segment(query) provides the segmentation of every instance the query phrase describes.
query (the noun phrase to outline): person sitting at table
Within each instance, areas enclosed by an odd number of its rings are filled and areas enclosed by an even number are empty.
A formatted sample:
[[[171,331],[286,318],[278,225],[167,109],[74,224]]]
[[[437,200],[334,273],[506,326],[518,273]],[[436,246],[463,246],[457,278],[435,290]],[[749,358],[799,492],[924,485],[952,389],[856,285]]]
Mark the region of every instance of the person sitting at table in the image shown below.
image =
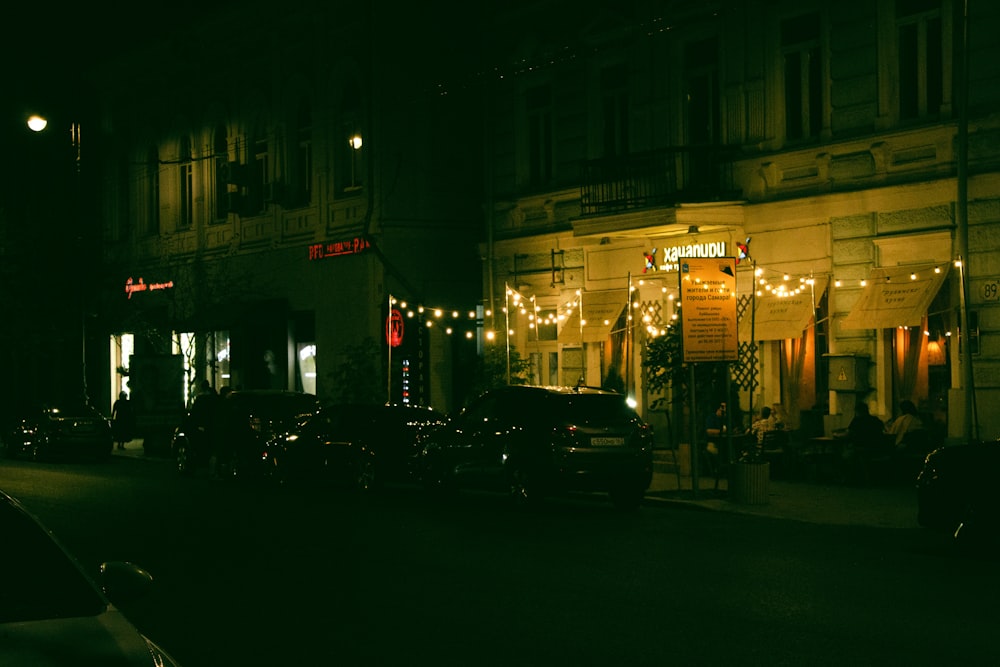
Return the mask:
[[[923,430],[923,425],[921,420],[917,413],[915,404],[909,400],[902,400],[899,405],[901,414],[888,426],[888,432],[896,436],[895,441],[896,450],[901,450],[905,448],[906,444],[904,441],[908,433]]]
[[[761,409],[760,418],[753,423],[751,427],[751,433],[756,436],[757,445],[762,445],[765,437],[766,432],[777,430],[777,424],[775,420],[770,407],[765,406]]]
[[[887,450],[885,425],[879,418],[870,414],[868,403],[860,402],[855,406],[855,414],[845,432],[841,432],[840,437],[845,437],[847,441],[842,449],[842,457],[843,471],[847,481],[868,483],[871,479],[873,464],[881,459],[887,459],[892,452]]]
[[[885,430],[883,422],[875,416],[870,414],[868,403],[859,402],[856,407],[854,417],[848,426],[847,433],[853,443],[859,446],[867,446],[876,447],[881,444]]]
[[[774,403],[771,408],[771,414],[776,426],[776,429],[783,430],[787,425],[787,420],[784,414],[783,408],[781,403]]]

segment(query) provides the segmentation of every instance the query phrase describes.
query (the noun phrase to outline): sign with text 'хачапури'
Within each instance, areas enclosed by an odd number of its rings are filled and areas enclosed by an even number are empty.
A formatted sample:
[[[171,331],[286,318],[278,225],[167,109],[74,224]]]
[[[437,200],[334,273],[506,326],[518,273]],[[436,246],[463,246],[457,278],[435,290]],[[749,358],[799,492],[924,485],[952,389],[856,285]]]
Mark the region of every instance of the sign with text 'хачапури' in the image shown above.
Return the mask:
[[[724,257],[720,258],[687,258],[682,260],[679,273],[682,314],[683,356],[685,362],[736,361],[738,356],[737,311],[735,258]]]

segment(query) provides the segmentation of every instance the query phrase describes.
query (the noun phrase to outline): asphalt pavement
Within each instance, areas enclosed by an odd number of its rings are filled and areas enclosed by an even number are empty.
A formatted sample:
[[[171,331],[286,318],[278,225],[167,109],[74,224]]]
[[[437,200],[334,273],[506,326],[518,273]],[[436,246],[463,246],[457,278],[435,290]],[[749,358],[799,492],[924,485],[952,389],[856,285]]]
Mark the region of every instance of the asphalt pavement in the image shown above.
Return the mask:
[[[707,510],[724,511],[822,524],[901,528],[917,528],[917,506],[915,485],[900,482],[872,484],[863,486],[806,481],[770,479],[767,484],[765,498],[758,497],[755,504],[736,502],[730,491],[727,479],[706,475],[700,477],[697,494],[693,488],[691,475],[678,474],[676,466],[660,460],[654,468],[653,480],[646,494],[646,506],[674,505]],[[114,449],[114,455],[147,459],[142,440],[132,440],[124,450]]]

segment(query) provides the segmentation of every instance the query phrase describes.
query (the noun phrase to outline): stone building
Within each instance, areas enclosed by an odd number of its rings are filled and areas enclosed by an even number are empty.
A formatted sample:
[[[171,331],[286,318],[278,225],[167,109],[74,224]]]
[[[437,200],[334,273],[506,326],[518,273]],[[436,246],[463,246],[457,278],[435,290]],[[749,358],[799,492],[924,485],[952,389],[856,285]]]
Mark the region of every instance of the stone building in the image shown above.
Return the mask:
[[[998,390],[998,271],[1000,83],[993,37],[1000,15],[991,3],[968,2],[970,18],[962,18],[964,3],[950,0],[736,1],[698,2],[536,3],[498,12],[493,33],[498,73],[490,82],[487,197],[492,222],[485,246],[485,301],[508,317],[494,324],[531,363],[535,382],[622,385],[648,413],[655,397],[645,390],[642,356],[649,339],[665,333],[675,312],[686,257],[743,257],[735,266],[739,351],[729,368],[743,410],[779,403],[795,427],[817,436],[848,423],[859,400],[884,420],[894,415],[901,400],[912,399],[940,435],[992,439],[1000,435],[1000,417],[987,410]]]
[[[103,242],[97,322],[92,326],[91,379],[95,397],[106,404],[121,388],[133,392],[148,414],[170,421],[204,379],[214,387],[290,389],[315,393],[326,401],[413,402],[451,410],[464,390],[455,371],[476,355],[476,310],[481,297],[478,241],[482,236],[481,118],[466,111],[480,106],[470,91],[448,86],[472,65],[454,57],[450,48],[460,43],[434,16],[410,7],[387,12],[381,3],[363,3],[348,13],[329,3],[307,2],[285,7],[266,3],[232,5],[197,18],[185,29],[114,60],[98,72],[92,84],[102,107],[91,130],[92,159],[102,166],[100,220]],[[393,310],[401,310],[390,349],[386,333]]]

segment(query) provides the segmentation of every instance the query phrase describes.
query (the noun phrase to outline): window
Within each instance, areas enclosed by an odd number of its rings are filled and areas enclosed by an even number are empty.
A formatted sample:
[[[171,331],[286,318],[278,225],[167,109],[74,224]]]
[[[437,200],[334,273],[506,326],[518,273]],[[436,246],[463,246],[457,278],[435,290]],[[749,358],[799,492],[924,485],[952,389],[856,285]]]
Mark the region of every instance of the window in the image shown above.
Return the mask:
[[[293,190],[294,194],[293,202],[297,205],[307,205],[311,200],[312,172],[312,126],[311,111],[307,102],[303,101],[299,107],[296,125],[295,166]]]
[[[601,98],[602,146],[602,156],[607,158],[628,154],[629,138],[628,128],[629,118],[628,77],[627,68],[622,64],[603,68],[600,76]]]
[[[528,89],[526,97],[527,125],[528,186],[539,187],[547,185],[551,182],[553,170],[552,129],[552,99],[550,86],[546,84]]]
[[[557,323],[558,319],[557,313],[554,308],[549,310],[542,310],[538,311],[535,324],[537,340],[544,341],[554,341],[558,339]]]
[[[719,93],[718,43],[714,37],[685,45],[684,58],[686,77],[686,114],[685,123],[687,143],[691,149],[688,154],[683,179],[684,188],[690,191],[710,191],[718,179],[714,166],[715,157],[712,150],[705,150],[720,142]]]
[[[265,133],[259,129],[252,139],[252,160],[249,165],[250,173],[248,178],[246,198],[245,197],[246,212],[251,215],[260,213],[264,210],[266,202],[270,200],[271,191],[270,162],[270,157],[268,139]]]
[[[361,192],[364,182],[364,137],[361,125],[361,91],[357,82],[352,82],[345,86],[340,115],[340,136],[335,139],[334,149],[336,193],[340,196],[355,196]]]
[[[191,142],[187,136],[181,139],[179,158],[179,208],[177,222],[179,228],[190,228],[193,223],[194,208],[193,197],[193,168]]]
[[[229,160],[226,128],[220,125],[216,130],[214,142],[215,168],[215,220],[220,222],[226,220],[229,210],[229,194],[228,190],[229,178]]]
[[[822,76],[820,41],[820,19],[818,14],[812,13],[782,21],[780,28],[781,49],[783,63],[785,106],[785,130],[787,140],[818,138],[822,123]]]
[[[148,150],[145,179],[146,193],[143,226],[143,232],[145,236],[156,235],[159,231],[160,194],[158,149],[154,146]]]
[[[718,110],[719,102],[718,46],[716,38],[711,38],[686,45],[684,55],[686,75],[687,115],[686,122],[688,142],[692,145],[710,145],[719,141],[720,123]]]
[[[896,17],[899,65],[898,79],[899,83],[899,115],[902,120],[915,119],[938,116],[943,102],[943,37],[940,0],[896,0]]]

